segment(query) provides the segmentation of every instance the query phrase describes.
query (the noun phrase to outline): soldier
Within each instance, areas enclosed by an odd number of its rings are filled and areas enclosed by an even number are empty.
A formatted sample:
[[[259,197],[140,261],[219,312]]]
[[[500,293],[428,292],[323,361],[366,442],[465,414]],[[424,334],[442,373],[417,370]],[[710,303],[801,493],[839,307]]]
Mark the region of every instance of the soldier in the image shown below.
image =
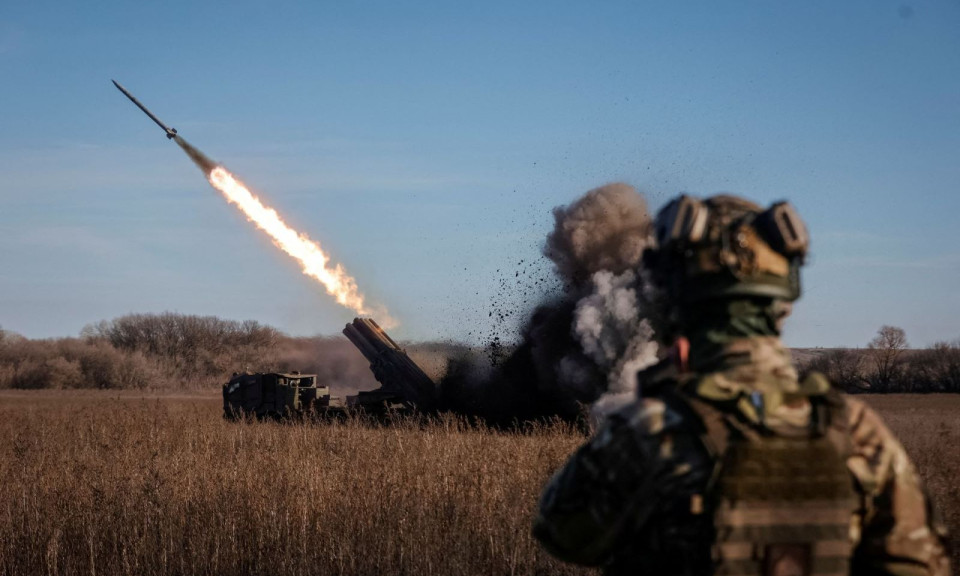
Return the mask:
[[[834,390],[824,376],[814,373],[801,380],[779,338],[782,322],[800,293],[799,272],[809,245],[804,225],[788,203],[778,203],[766,209],[734,196],[716,196],[703,200],[681,195],[658,213],[656,221],[657,247],[645,254],[645,262],[667,303],[670,339],[675,342],[669,358],[638,375],[638,400],[610,416],[589,441],[552,477],[542,496],[532,533],[552,555],[566,561],[603,568],[606,574],[796,576],[857,574],[948,575],[950,571],[944,548],[945,531],[935,518],[916,472],[899,442],[869,407]]]

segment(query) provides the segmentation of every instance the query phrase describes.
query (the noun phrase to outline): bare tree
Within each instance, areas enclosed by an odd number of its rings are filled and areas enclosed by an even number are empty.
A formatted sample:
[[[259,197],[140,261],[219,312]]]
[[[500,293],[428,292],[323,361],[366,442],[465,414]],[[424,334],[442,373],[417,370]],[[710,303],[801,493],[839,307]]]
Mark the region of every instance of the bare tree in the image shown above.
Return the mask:
[[[877,392],[890,392],[895,379],[899,372],[901,357],[908,345],[905,332],[902,328],[887,325],[883,325],[868,345],[871,357],[873,361],[874,372],[870,380],[871,388]]]

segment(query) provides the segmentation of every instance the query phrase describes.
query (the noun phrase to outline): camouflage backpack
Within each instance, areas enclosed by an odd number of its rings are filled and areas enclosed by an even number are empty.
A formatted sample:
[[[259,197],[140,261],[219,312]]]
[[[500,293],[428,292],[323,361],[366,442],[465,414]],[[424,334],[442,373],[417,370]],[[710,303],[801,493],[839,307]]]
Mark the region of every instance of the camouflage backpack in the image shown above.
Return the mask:
[[[830,390],[821,376],[800,384],[798,391],[776,398],[778,405],[794,408],[797,418],[766,422],[764,402],[769,396],[755,392],[747,397],[753,409],[746,414],[734,404],[723,406],[694,395],[683,395],[686,402],[700,417],[705,429],[701,439],[717,461],[713,477],[702,499],[695,495],[691,500],[691,511],[713,512],[715,535],[712,553],[716,574],[731,576],[820,576],[849,574],[852,554],[851,519],[859,504],[845,460],[851,452],[842,396]]]

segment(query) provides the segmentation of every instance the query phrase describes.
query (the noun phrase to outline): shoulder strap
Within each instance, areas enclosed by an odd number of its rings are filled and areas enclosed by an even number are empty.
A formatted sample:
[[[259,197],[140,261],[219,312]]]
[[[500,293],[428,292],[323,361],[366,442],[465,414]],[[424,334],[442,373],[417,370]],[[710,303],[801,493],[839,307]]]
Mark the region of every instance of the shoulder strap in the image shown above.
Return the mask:
[[[675,395],[693,412],[698,416],[704,427],[702,437],[708,449],[715,458],[720,459],[726,451],[729,445],[731,432],[726,415],[718,409],[695,397],[679,394]]]

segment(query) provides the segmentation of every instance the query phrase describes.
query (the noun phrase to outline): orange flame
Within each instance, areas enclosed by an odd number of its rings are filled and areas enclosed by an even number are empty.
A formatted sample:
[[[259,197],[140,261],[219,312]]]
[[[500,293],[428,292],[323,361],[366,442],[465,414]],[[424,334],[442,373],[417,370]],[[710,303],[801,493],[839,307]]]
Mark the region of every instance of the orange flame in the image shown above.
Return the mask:
[[[340,264],[331,265],[329,258],[323,251],[318,243],[312,240],[305,233],[299,233],[287,225],[275,210],[266,206],[239,181],[223,167],[217,166],[208,173],[208,179],[211,185],[223,194],[229,202],[236,204],[249,220],[270,236],[274,244],[299,262],[304,274],[319,281],[330,295],[340,304],[353,310],[359,315],[377,315],[380,325],[395,326],[395,322],[382,307],[373,308],[368,306],[355,281]]]

